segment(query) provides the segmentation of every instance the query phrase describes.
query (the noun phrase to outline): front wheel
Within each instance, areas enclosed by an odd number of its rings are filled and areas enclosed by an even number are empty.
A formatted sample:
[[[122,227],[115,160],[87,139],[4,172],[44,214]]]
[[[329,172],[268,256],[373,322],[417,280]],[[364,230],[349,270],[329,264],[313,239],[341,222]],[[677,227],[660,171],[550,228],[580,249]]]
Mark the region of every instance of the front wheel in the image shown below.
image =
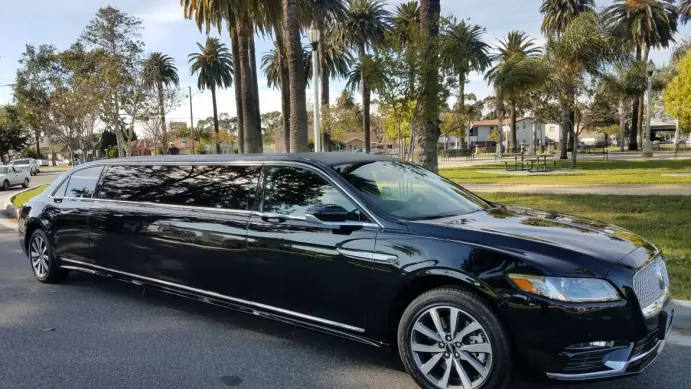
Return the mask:
[[[400,357],[406,369],[420,386],[427,389],[446,389],[450,388],[473,389],[504,389],[511,383],[513,366],[508,338],[499,319],[486,305],[479,296],[464,290],[455,288],[438,288],[424,293],[413,300],[404,312],[399,324],[397,339]]]
[[[28,189],[29,183],[29,178],[25,178],[23,182],[22,187],[26,189],[27,187]]]
[[[3,182],[2,189],[5,191],[9,190],[10,186],[10,184],[8,180],[6,180]]]

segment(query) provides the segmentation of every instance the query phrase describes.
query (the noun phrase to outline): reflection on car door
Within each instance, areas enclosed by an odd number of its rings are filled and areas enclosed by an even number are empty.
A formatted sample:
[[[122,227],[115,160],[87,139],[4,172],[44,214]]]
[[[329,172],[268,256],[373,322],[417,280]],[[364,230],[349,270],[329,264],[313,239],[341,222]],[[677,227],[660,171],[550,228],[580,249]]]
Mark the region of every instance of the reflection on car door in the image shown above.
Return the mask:
[[[56,256],[83,261],[89,261],[90,254],[88,221],[89,209],[93,201],[92,196],[102,171],[102,166],[95,166],[73,172],[51,195],[48,199],[48,204],[45,208],[45,212],[52,216],[51,235]]]
[[[259,176],[260,166],[189,166],[169,165],[149,166],[109,166],[92,208],[91,237],[101,266],[137,275],[230,295],[240,293],[248,281],[244,264],[246,249],[246,228]]]
[[[377,233],[379,228],[363,215],[356,205],[322,175],[311,169],[293,166],[264,166],[264,178],[263,199],[252,216],[248,228],[248,261],[253,280],[252,300],[291,311],[358,327],[363,327],[364,319],[361,303],[369,297],[362,295],[361,283],[368,279],[373,270],[372,259],[364,258],[373,252]],[[366,222],[364,227],[344,228],[305,221],[305,211],[308,207],[320,204],[337,204],[348,210],[354,219]],[[351,253],[357,256],[347,256],[342,253]]]
[[[23,183],[23,179],[21,176],[21,170],[13,166],[11,167],[12,171],[9,175],[11,177],[10,184],[11,185],[16,185],[21,184]]]

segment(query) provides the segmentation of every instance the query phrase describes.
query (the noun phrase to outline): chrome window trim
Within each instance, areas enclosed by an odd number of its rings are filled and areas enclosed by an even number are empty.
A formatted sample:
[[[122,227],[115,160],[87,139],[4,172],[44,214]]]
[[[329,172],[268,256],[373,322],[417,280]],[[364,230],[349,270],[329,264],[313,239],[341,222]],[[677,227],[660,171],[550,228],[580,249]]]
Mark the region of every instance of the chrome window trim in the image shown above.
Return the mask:
[[[106,168],[113,166],[169,165],[182,166],[290,166],[297,166],[302,167],[317,173],[329,183],[336,187],[350,200],[366,213],[369,218],[375,221],[375,223],[361,223],[365,227],[375,227],[384,228],[384,226],[378,218],[361,202],[349,193],[345,188],[326,173],[318,168],[308,163],[299,161],[284,161],[263,160],[259,161],[237,161],[215,162],[189,161],[182,162],[170,161],[128,161],[124,163],[117,163],[97,162],[76,170],[67,176],[68,179],[73,174],[80,170],[96,166],[104,166],[102,173],[107,172]],[[123,200],[102,199],[97,197],[92,197],[88,199],[102,201],[121,202],[131,204],[142,204],[162,206],[189,207],[195,209],[211,210],[224,212],[225,211],[253,213],[253,211],[247,211],[201,207],[189,206],[182,206],[169,204],[142,202],[138,202]],[[61,197],[64,199],[77,199],[73,197]],[[259,183],[263,189],[265,183]],[[304,218],[297,218],[294,220],[304,220]],[[48,197],[53,199],[52,192]],[[101,177],[97,185],[101,185]]]
[[[197,211],[201,211],[213,213],[235,214],[244,215],[250,215],[253,211],[245,210],[239,210],[224,208],[216,208],[197,206],[160,203],[155,203],[142,201],[117,200],[93,198],[89,200],[94,201],[139,206],[149,206],[173,209]]]
[[[316,226],[321,226],[338,227],[345,226],[364,227],[379,228],[380,226],[374,223],[351,221],[344,222],[330,222],[310,223]],[[256,211],[252,211],[253,216],[271,218],[281,218],[289,220],[309,222],[306,217],[297,216],[291,215],[287,215],[275,213],[265,213]]]
[[[289,310],[251,301],[228,296],[217,293],[153,278],[138,275],[76,260],[62,257],[61,261],[77,265],[79,265],[79,269],[77,267],[68,265],[64,267],[73,270],[81,270],[88,272],[94,273],[93,269],[97,269],[118,274],[137,279],[183,290],[194,293],[241,304],[297,318],[344,329],[355,332],[364,333],[364,329],[326,319],[305,314]],[[87,267],[82,269],[83,265]]]

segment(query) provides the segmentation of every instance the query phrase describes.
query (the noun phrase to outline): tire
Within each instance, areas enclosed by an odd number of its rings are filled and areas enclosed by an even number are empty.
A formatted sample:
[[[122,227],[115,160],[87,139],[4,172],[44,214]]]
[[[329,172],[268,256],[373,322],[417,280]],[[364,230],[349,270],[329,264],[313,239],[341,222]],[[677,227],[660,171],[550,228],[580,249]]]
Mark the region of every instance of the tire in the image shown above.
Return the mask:
[[[482,300],[480,296],[458,288],[446,287],[431,290],[422,294],[412,301],[401,316],[397,334],[397,344],[401,360],[407,371],[422,388],[431,389],[439,389],[451,386],[463,387],[462,380],[461,368],[474,389],[506,389],[514,379],[512,357],[509,338],[500,320]],[[453,316],[457,317],[455,329],[453,332],[450,323]],[[435,315],[444,336],[441,337],[434,320]],[[447,374],[447,385],[443,385]],[[481,370],[473,367],[472,363]]]
[[[42,283],[58,283],[64,280],[68,276],[68,271],[60,268],[56,262],[53,252],[53,249],[46,234],[41,230],[36,230],[31,237],[27,248],[27,252],[32,271],[36,279]]]
[[[6,180],[3,182],[2,189],[5,191],[9,190],[10,186],[10,184],[8,180]]]
[[[26,189],[27,187],[28,189],[29,183],[29,178],[25,178],[23,182],[22,187]]]

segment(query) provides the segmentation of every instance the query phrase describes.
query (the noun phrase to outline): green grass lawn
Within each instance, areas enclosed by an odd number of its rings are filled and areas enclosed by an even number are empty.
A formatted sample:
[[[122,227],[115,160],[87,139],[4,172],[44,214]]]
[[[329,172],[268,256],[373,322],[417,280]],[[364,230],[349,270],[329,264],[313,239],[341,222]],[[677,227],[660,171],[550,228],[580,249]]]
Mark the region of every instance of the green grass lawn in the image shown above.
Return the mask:
[[[691,196],[627,196],[585,195],[548,195],[497,193],[488,193],[481,196],[491,201],[540,209],[557,211],[587,217],[620,226],[640,235],[658,246],[665,255],[671,281],[673,298],[690,300],[690,254],[691,238],[690,231],[691,225],[690,218]]]
[[[529,184],[579,185],[584,184],[607,185],[646,184],[685,184],[690,185],[690,176],[680,177],[666,176],[662,174],[677,173],[690,173],[690,159],[682,159],[678,160],[641,160],[627,161],[623,160],[605,161],[578,161],[576,172],[569,169],[570,161],[558,161],[558,169],[564,169],[566,174],[539,174],[526,176],[489,173],[484,171],[496,169],[504,169],[504,164],[481,165],[459,168],[441,169],[439,174],[463,185],[468,183]]]
[[[46,184],[44,185],[38,186],[29,190],[25,192],[21,193],[14,198],[13,203],[15,206],[20,207],[26,202],[34,197],[38,195],[46,189],[50,185]]]

